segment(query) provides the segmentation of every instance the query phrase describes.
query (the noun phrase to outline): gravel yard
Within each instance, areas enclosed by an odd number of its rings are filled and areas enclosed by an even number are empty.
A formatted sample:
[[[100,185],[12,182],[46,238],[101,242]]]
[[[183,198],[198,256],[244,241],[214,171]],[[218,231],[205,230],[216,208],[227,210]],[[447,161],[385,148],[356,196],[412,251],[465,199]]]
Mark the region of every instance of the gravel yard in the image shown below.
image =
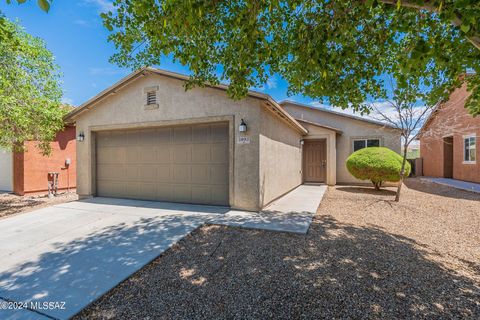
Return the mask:
[[[22,213],[56,204],[77,200],[78,196],[74,193],[60,193],[57,197],[49,198],[45,195],[39,196],[18,196],[14,194],[4,193],[0,195],[0,219],[10,215]]]
[[[480,195],[412,179],[408,181],[400,203],[393,202],[394,192],[392,187],[379,192],[364,187],[338,186],[327,192],[307,235],[301,235],[216,226],[205,226],[195,231],[161,256],[79,314],[74,319],[162,319],[183,318],[194,319],[223,318],[306,318],[311,319],[330,318],[403,318],[480,318]]]

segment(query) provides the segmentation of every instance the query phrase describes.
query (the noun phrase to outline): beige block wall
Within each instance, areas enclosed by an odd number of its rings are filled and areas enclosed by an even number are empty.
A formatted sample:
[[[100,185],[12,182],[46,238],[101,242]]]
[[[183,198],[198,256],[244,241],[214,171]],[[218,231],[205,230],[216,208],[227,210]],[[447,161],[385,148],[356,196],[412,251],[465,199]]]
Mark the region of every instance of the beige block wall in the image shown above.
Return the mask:
[[[401,146],[400,133],[399,131],[363,121],[325,112],[320,111],[310,108],[299,106],[287,102],[281,104],[293,117],[310,121],[342,130],[343,134],[336,137],[336,183],[365,183],[365,181],[358,180],[351,175],[346,168],[345,162],[348,157],[353,151],[353,140],[357,138],[379,138],[381,145],[389,148],[400,154]]]
[[[230,205],[235,208],[239,208],[247,210],[258,210],[261,205],[259,199],[259,137],[261,123],[271,121],[263,116],[261,104],[263,100],[249,97],[236,102],[228,97],[225,91],[212,88],[198,88],[186,91],[183,86],[184,81],[157,75],[147,75],[129,84],[95,105],[88,111],[80,114],[76,119],[77,134],[84,131],[85,141],[77,144],[77,192],[82,196],[90,196],[95,194],[95,163],[94,158],[95,142],[94,135],[96,131],[140,127],[151,127],[219,121],[228,121],[230,125],[230,153],[231,157],[230,170]],[[158,86],[157,99],[159,109],[147,110],[144,106],[146,99],[144,89]],[[249,144],[237,144],[238,128],[241,118],[245,119],[249,129],[245,135],[251,139]],[[269,191],[270,198],[276,191]]]
[[[259,175],[260,181],[260,192],[259,194],[261,207],[266,205],[280,196],[290,191],[298,186],[302,183],[302,154],[301,143],[302,135],[293,128],[286,125],[279,118],[272,116],[271,112],[265,108],[262,108],[261,117],[261,124],[259,140],[260,142],[260,156],[259,160],[260,166],[260,171]]]

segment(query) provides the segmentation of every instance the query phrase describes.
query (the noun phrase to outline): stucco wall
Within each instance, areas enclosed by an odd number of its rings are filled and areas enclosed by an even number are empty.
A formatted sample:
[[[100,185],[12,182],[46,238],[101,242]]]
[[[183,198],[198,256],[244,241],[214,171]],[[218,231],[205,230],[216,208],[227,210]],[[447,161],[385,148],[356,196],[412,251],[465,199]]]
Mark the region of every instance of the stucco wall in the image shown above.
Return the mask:
[[[251,210],[256,210],[260,207],[259,198],[259,137],[261,118],[261,100],[253,97],[248,97],[239,101],[234,101],[228,97],[225,91],[213,88],[197,88],[185,91],[183,81],[163,76],[150,74],[132,82],[93,106],[90,110],[79,115],[76,119],[77,133],[84,132],[86,141],[77,144],[77,158],[79,164],[77,168],[77,192],[82,196],[95,195],[94,158],[94,140],[92,136],[95,131],[139,127],[148,127],[218,121],[229,121],[231,138],[230,192],[230,205],[235,208]],[[158,86],[157,99],[159,105],[158,109],[146,110],[144,106],[145,100],[144,88]],[[246,121],[249,129],[245,135],[250,138],[249,144],[240,144],[236,141],[239,136],[238,127],[242,118]]]
[[[443,138],[447,136],[453,136],[453,178],[456,179],[475,182],[480,182],[480,117],[474,118],[470,115],[464,107],[465,101],[468,95],[465,85],[452,93],[449,100],[439,107],[436,113],[425,127],[420,140],[420,146],[421,158],[423,158],[423,175],[427,176],[440,177],[444,177],[444,151]],[[463,135],[477,134],[477,143],[476,147],[477,155],[477,159],[476,164],[464,163],[464,149]]]
[[[11,151],[2,149],[0,149],[0,191],[13,191],[13,157]]]
[[[260,167],[260,203],[263,207],[273,200],[293,189],[302,183],[302,178],[301,174],[302,166],[302,152],[300,140],[302,139],[302,135],[292,128],[287,126],[279,119],[273,117],[267,109],[263,108],[261,113],[260,144],[260,155],[259,159]]]
[[[363,121],[350,118],[339,115],[321,111],[316,109],[297,105],[286,102],[281,104],[293,117],[310,121],[339,129],[343,132],[342,135],[337,135],[336,140],[336,179],[337,183],[362,183],[366,182],[354,178],[347,170],[345,164],[347,158],[353,151],[353,140],[357,138],[379,138],[381,145],[389,148],[399,153],[401,148],[401,143],[399,131],[394,130]]]
[[[22,153],[16,153],[15,158],[15,193],[22,195],[27,194],[43,193],[48,190],[47,177],[48,172],[59,172],[59,190],[75,189],[76,185],[76,142],[75,127],[71,126],[58,133],[54,141],[50,143],[53,152],[48,156],[43,156],[37,146],[37,142],[33,141],[25,142],[26,151]],[[72,163],[67,167],[64,162],[68,157]]]

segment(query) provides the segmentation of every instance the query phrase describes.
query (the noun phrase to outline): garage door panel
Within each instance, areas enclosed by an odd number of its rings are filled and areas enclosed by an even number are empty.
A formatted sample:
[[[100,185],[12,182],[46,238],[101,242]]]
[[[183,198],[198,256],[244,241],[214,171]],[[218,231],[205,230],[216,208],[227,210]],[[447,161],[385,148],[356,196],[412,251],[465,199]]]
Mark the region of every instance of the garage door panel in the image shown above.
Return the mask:
[[[178,202],[190,202],[192,201],[191,192],[191,185],[185,184],[176,184],[174,185],[173,186],[173,201]]]
[[[124,165],[116,165],[106,164],[108,165],[101,164],[97,164],[97,179],[102,180],[121,180],[125,179],[126,174]]]
[[[202,144],[198,143],[200,144],[194,144],[192,148],[192,162],[195,163],[208,163],[212,161],[212,145],[203,143]]]
[[[191,163],[192,159],[192,145],[188,144],[179,144],[181,145],[176,145],[172,146],[173,155],[173,159],[174,163]]]
[[[211,153],[212,157],[211,162],[214,163],[228,163],[228,145],[225,143],[219,143],[211,145]]]
[[[218,185],[220,186],[212,186],[211,189],[211,203],[213,204],[220,205],[224,204],[224,199],[228,199],[228,188],[225,188],[225,186]]]
[[[191,182],[194,184],[207,184],[211,183],[211,169],[209,165],[193,165],[191,169]]]
[[[191,127],[178,127],[173,129],[173,143],[188,143],[192,142],[192,131]]]
[[[138,160],[140,163],[147,164],[154,164],[157,162],[158,148],[159,147],[146,146],[139,148],[138,156]]]
[[[157,168],[157,173],[156,178],[158,182],[169,182],[172,180],[171,175],[171,166],[169,165],[159,165],[155,168]]]
[[[126,167],[126,171],[125,180],[132,181],[137,181],[138,179],[139,172],[138,168],[139,169],[137,165],[127,165]]]
[[[161,144],[169,145],[172,141],[172,136],[173,132],[172,128],[159,128],[161,129],[157,129],[155,135],[156,139],[156,143]]]
[[[190,183],[191,181],[191,166],[189,165],[173,165],[173,180],[174,182],[183,183]]]
[[[134,164],[139,162],[139,155],[141,151],[141,148],[138,146],[128,146],[130,147],[125,147],[125,149],[126,163],[130,164]]]
[[[212,199],[212,190],[211,186],[207,185],[195,185],[191,187],[192,197],[192,202],[199,203],[211,203]]]
[[[210,142],[210,125],[201,125],[192,128],[193,142],[196,143],[201,143]]]
[[[138,180],[148,182],[154,182],[158,180],[157,177],[157,167],[154,165],[146,165],[142,166],[138,166]]]
[[[212,124],[211,127],[211,142],[227,142],[229,134],[228,133],[228,126],[224,124]]]
[[[124,182],[114,181],[108,181],[102,180],[104,181],[97,181],[97,188],[98,190],[102,190],[102,196],[111,197],[126,197],[127,195],[125,188],[125,184]]]
[[[229,162],[228,143],[228,124],[206,124],[198,125],[124,131],[97,132],[97,195],[104,196],[206,204],[228,205],[229,190],[228,175]]]
[[[139,198],[139,199],[148,200],[153,200],[157,199],[157,185],[154,181],[153,183],[144,183],[140,184],[139,191],[140,191]]]
[[[139,182],[131,181],[127,181],[129,182],[125,183],[125,191],[126,195],[128,195],[133,198],[138,199],[141,197],[141,193],[140,191],[141,187],[141,183]]]
[[[103,148],[99,148],[97,151],[97,161],[98,163],[107,164],[121,164],[125,162],[126,158],[126,149],[122,147],[105,147]]]
[[[225,179],[225,176],[228,176],[228,166],[226,165],[213,165],[210,167],[211,181],[210,179],[211,184],[227,186]]]
[[[169,145],[161,145],[157,148],[156,153],[156,163],[166,164],[170,164],[172,161],[172,147]]]
[[[160,184],[157,183],[156,188],[156,200],[167,201],[174,201],[174,196],[173,198],[174,191],[171,184],[170,183]]]

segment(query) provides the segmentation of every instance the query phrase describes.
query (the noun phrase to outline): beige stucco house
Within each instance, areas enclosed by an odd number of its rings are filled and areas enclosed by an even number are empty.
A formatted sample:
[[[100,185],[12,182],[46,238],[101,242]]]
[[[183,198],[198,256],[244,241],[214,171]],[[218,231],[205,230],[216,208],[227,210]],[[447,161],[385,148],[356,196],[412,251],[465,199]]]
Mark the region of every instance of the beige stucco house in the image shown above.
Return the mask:
[[[67,121],[77,124],[77,192],[81,197],[101,196],[221,205],[247,210],[257,210],[303,183],[325,183],[329,184],[357,182],[345,169],[345,160],[354,149],[370,145],[383,145],[400,152],[400,132],[383,124],[287,101],[279,104],[266,94],[250,91],[245,99],[234,101],[228,97],[224,85],[209,86],[185,91],[184,84],[186,76],[152,68],[144,68],[133,73],[78,107],[67,116]]]

